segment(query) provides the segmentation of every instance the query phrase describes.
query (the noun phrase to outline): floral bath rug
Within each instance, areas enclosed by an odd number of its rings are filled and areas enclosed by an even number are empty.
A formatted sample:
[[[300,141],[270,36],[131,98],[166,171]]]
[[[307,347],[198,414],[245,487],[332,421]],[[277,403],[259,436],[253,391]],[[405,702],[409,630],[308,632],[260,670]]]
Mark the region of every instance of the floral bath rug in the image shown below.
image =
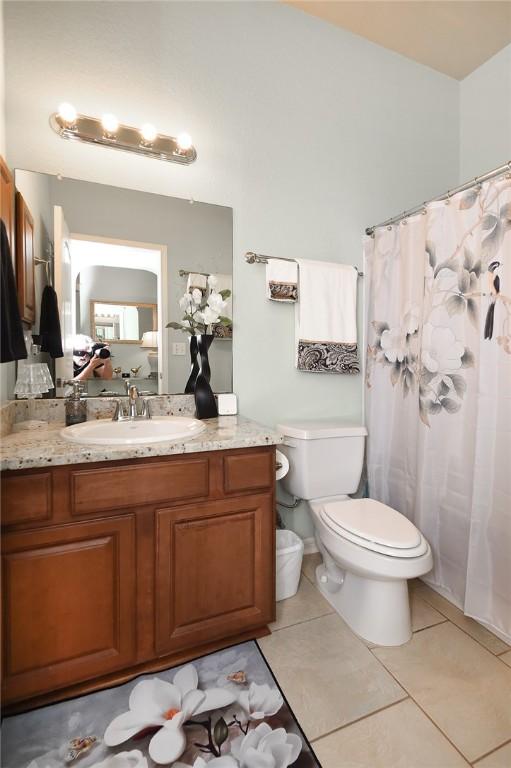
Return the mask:
[[[143,675],[123,685],[6,718],[2,730],[2,767],[7,768],[156,768],[160,766],[179,768],[321,768],[256,643],[251,641],[199,658],[193,662],[153,674]]]

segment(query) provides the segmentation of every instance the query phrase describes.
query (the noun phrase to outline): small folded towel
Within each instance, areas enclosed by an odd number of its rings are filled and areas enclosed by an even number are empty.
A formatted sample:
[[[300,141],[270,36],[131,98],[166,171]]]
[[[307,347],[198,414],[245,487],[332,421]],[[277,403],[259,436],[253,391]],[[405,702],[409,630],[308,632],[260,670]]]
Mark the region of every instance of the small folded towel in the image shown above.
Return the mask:
[[[187,288],[188,292],[192,292],[196,288],[200,289],[204,294],[207,289],[207,277],[205,274],[195,273],[189,273],[188,278],[187,284]]]
[[[266,266],[267,297],[271,300],[282,302],[296,302],[298,297],[297,286],[298,266],[296,262],[277,259],[269,259]]]
[[[295,308],[296,364],[298,370],[314,372],[347,373],[360,373],[357,351],[356,303],[357,293],[357,272],[354,266],[307,260],[299,260],[299,289],[300,299]]]

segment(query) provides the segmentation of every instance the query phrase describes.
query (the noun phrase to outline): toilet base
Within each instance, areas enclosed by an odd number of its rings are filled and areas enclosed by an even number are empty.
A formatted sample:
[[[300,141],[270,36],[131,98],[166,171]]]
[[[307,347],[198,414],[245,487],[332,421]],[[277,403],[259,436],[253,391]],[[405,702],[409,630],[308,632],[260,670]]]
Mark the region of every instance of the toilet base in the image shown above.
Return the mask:
[[[407,579],[377,580],[338,569],[339,576],[333,573],[332,567],[333,563],[329,563],[328,571],[324,563],[316,567],[316,581],[318,588],[335,610],[354,632],[366,641],[383,646],[399,646],[409,641],[412,634]]]

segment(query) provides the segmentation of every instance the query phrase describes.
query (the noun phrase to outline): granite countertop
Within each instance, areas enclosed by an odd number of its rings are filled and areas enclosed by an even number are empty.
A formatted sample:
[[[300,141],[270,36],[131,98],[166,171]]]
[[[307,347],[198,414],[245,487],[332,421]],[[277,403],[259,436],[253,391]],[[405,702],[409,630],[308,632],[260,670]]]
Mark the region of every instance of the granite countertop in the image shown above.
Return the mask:
[[[220,416],[216,418],[205,420],[206,429],[198,435],[185,441],[171,442],[157,442],[143,445],[125,446],[84,445],[68,442],[60,436],[60,431],[65,425],[61,422],[53,421],[38,429],[13,432],[3,437],[0,452],[0,470],[17,470],[52,466],[122,460],[149,457],[253,447],[278,444],[282,442],[282,436],[270,429],[241,416]]]

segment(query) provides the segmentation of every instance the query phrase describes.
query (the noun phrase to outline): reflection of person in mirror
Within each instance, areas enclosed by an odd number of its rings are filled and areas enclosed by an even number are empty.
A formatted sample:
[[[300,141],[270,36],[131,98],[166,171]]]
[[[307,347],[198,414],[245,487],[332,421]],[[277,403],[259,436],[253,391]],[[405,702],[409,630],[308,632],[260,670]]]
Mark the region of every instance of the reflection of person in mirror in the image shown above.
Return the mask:
[[[96,342],[90,337],[85,335],[78,335],[74,337],[73,358],[73,364],[74,380],[87,380],[95,377],[106,379],[111,379],[113,375],[110,350],[107,344]]]

